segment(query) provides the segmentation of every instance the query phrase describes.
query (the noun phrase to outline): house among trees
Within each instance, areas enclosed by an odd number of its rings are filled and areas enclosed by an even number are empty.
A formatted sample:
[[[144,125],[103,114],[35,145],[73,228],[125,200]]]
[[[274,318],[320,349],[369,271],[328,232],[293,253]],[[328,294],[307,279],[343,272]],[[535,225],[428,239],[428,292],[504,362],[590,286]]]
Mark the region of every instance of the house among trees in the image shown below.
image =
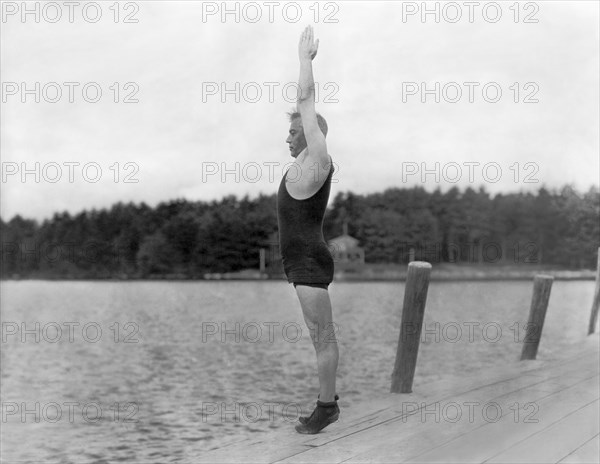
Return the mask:
[[[347,228],[347,222],[344,222],[343,227],[343,234],[328,241],[328,245],[336,266],[340,265],[363,265],[365,262],[365,254],[364,249],[358,246],[359,240],[349,235]]]

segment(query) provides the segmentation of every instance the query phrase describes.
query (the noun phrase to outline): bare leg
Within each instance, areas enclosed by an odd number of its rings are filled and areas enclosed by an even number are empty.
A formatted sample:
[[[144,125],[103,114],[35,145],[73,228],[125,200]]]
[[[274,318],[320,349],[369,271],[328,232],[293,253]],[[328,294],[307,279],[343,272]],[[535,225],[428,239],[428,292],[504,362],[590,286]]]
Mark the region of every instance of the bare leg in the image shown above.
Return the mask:
[[[310,332],[311,338],[316,351],[320,389],[320,402],[333,402],[336,391],[336,374],[339,355],[334,323],[332,319],[332,310],[330,298],[327,290],[303,285],[297,285],[296,290],[302,309],[305,322]]]

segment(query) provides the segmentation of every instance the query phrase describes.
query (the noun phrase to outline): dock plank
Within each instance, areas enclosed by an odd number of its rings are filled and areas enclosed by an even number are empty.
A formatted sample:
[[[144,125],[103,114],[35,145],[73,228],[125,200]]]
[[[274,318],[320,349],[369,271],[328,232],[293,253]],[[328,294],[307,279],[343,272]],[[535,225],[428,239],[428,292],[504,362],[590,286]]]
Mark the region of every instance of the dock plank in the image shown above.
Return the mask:
[[[597,399],[599,383],[598,376],[579,383],[574,386],[547,397],[537,403],[539,407],[536,423],[515,422],[511,416],[504,416],[498,422],[485,424],[481,427],[445,445],[410,459],[410,462],[445,462],[478,463],[486,461],[528,437],[536,433],[564,417],[574,409],[578,409]]]
[[[579,448],[558,462],[561,464],[597,464],[600,460],[600,434],[594,437],[584,444]]]
[[[596,400],[569,414],[557,422],[548,427],[537,434],[527,438],[517,445],[499,454],[487,462],[491,464],[503,464],[528,462],[541,464],[558,462],[576,450],[595,436],[600,433],[599,406],[599,400]]]

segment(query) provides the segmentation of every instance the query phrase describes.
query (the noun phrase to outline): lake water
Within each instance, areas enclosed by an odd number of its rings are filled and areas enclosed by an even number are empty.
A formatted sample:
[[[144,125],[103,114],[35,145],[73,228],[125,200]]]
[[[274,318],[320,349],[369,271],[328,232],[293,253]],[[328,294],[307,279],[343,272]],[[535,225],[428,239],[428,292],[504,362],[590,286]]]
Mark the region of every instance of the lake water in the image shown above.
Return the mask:
[[[64,282],[24,281],[1,283],[2,328],[1,375],[2,422],[2,461],[87,462],[192,462],[205,451],[282,427],[293,427],[298,415],[312,411],[318,390],[314,352],[292,285],[279,281],[235,282]],[[413,389],[427,383],[476,374],[481,368],[518,362],[532,293],[532,282],[431,282],[429,291],[422,339]],[[404,287],[402,283],[339,283],[330,286],[340,352],[338,387],[342,411],[363,400],[388,394],[397,344]],[[554,282],[538,359],[559,358],[563,349],[585,339],[594,286],[592,281]]]

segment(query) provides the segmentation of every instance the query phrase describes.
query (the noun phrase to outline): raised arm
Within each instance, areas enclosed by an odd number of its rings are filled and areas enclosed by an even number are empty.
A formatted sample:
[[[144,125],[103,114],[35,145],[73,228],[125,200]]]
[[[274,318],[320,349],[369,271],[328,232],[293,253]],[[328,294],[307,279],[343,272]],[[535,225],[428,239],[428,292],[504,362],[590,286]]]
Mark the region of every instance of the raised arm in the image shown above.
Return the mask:
[[[315,86],[312,67],[312,61],[316,56],[318,49],[319,40],[314,41],[312,26],[307,26],[300,37],[299,46],[300,71],[299,80],[299,85],[300,89],[297,102],[297,109],[301,116],[303,129],[307,144],[308,152],[308,158],[313,162],[318,162],[328,173],[330,164],[325,138],[318,125],[317,117],[315,107]]]

